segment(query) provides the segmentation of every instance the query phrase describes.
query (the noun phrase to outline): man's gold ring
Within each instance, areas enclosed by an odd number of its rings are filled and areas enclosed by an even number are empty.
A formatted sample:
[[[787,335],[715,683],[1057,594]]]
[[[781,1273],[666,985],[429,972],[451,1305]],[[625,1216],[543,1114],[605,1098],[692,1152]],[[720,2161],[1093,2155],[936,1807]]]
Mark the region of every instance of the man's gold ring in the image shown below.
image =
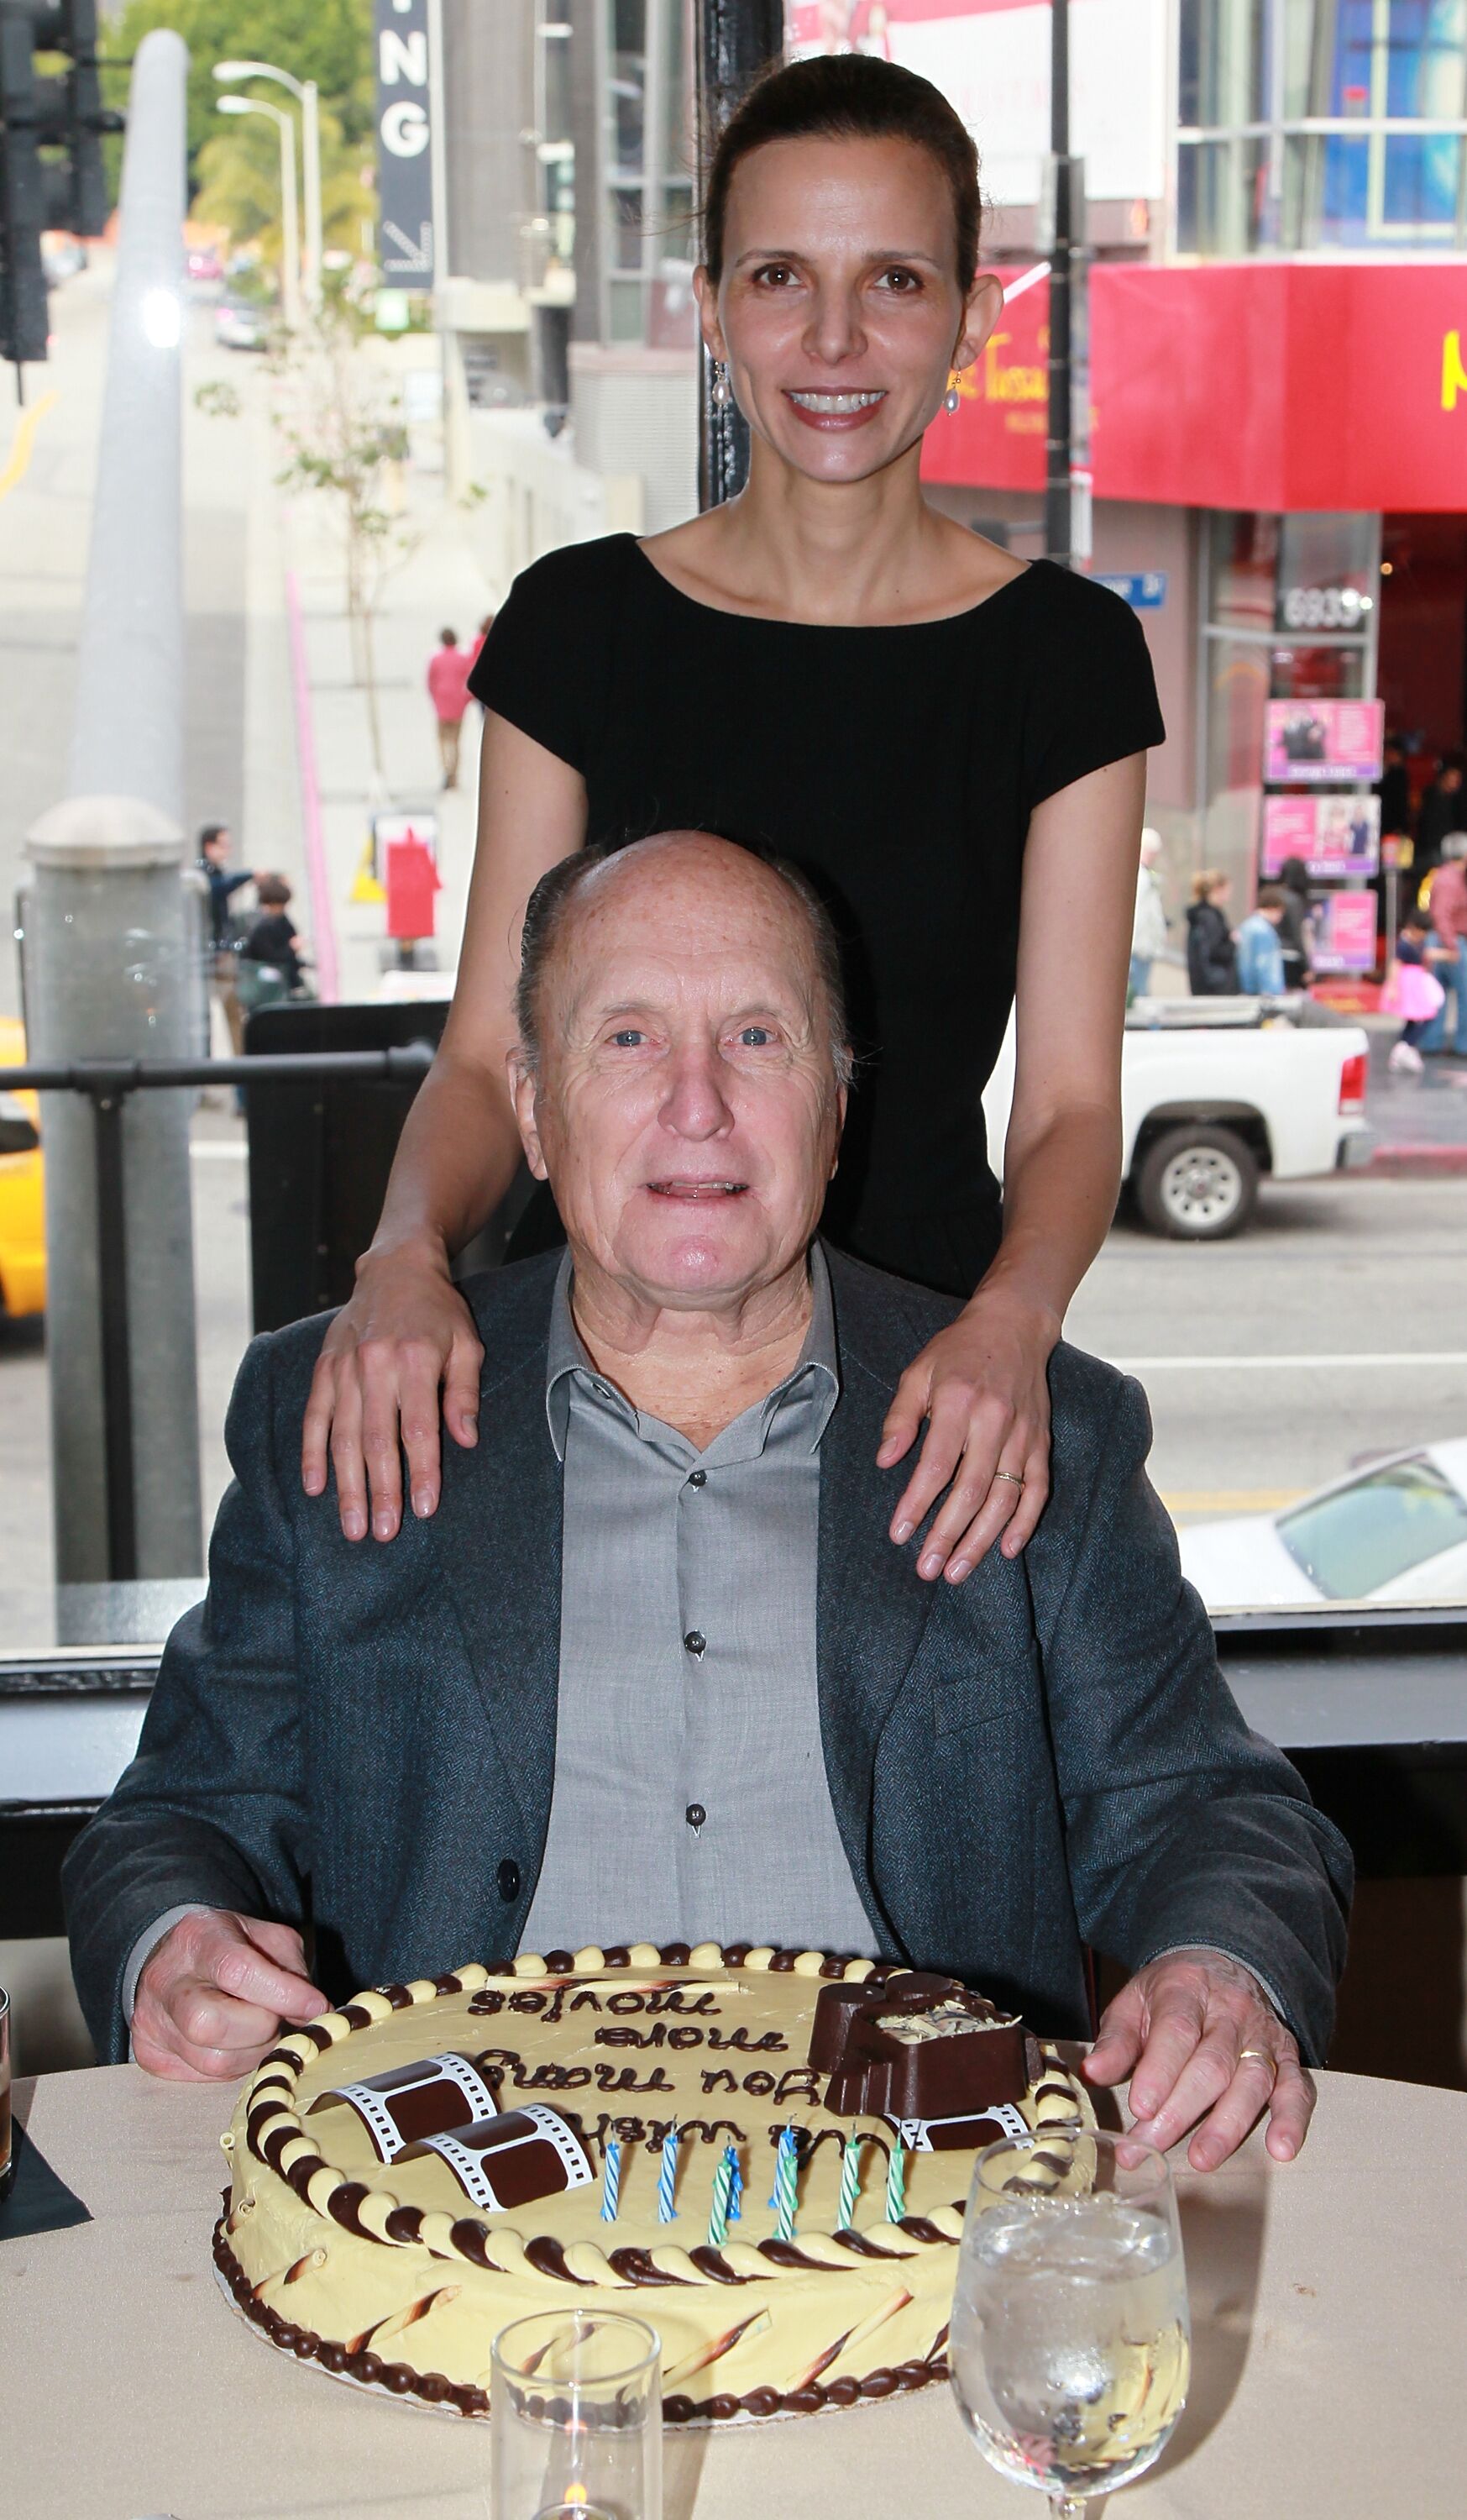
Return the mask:
[[[1025,1486],[1025,1481],[1021,1476],[999,1469],[993,1475],[994,1482],[1002,1481],[1021,1487]]]
[[[1239,2050],[1238,2061],[1260,2061],[1267,2063],[1270,2067],[1274,2080],[1277,2079],[1278,2066],[1276,2058],[1268,2051],[1254,2049]]]

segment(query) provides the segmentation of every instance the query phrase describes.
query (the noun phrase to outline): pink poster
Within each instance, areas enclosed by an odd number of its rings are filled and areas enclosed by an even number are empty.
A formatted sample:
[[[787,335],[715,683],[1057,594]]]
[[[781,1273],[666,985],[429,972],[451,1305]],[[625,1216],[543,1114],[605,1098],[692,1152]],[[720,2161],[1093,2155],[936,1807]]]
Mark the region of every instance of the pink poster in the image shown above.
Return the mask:
[[[1271,795],[1265,798],[1262,874],[1266,880],[1276,878],[1289,858],[1301,859],[1311,879],[1333,879],[1376,874],[1380,851],[1380,799],[1373,795]]]
[[[1273,785],[1336,784],[1351,780],[1373,782],[1381,777],[1384,719],[1384,702],[1312,699],[1273,700],[1267,704],[1265,780]]]
[[[1322,972],[1372,971],[1376,963],[1377,906],[1375,896],[1367,891],[1341,891],[1330,893],[1314,912],[1318,925],[1313,961],[1315,969]]]

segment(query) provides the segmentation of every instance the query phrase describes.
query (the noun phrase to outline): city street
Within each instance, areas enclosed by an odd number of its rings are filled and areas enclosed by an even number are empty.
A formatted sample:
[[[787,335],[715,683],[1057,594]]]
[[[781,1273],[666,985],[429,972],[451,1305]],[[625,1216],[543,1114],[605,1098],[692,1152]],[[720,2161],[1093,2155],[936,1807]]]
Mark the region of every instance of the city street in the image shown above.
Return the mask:
[[[1341,1177],[1263,1192],[1256,1223],[1240,1239],[1213,1247],[1163,1243],[1122,1221],[1072,1309],[1072,1337],[1136,1372],[1149,1391],[1156,1430],[1153,1475],[1178,1522],[1272,1508],[1345,1470],[1361,1455],[1467,1432],[1467,1324],[1461,1320],[1461,1253],[1467,1245],[1467,1171],[1435,1178]],[[186,389],[185,482],[189,639],[187,778],[189,819],[229,819],[242,865],[281,868],[296,886],[299,924],[309,927],[314,848],[315,897],[329,906],[345,998],[375,994],[383,962],[383,910],[351,900],[370,810],[364,701],[350,678],[337,556],[321,516],[280,496],[264,362],[218,349],[206,294],[191,306]],[[64,791],[111,278],[101,252],[92,269],[55,293],[56,343],[27,463],[0,504],[0,595],[6,661],[0,684],[0,892],[14,897],[28,823]],[[439,960],[452,968],[472,845],[473,741],[467,742],[460,791],[441,798],[422,668],[442,619],[467,631],[503,589],[486,586],[466,524],[430,477],[408,485],[422,539],[392,583],[378,634],[384,741],[393,801],[440,813]],[[228,1391],[249,1329],[245,1178],[240,1122],[218,1108],[198,1116],[193,1168],[205,1513],[210,1516],[228,1475],[221,1435]],[[44,1348],[39,1325],[0,1325],[0,1613],[15,1643],[41,1643],[50,1629],[50,1513]],[[1420,1082],[1386,1077],[1386,1031],[1374,1039],[1369,1115],[1381,1143],[1449,1164],[1467,1160],[1467,1094],[1461,1062],[1436,1061]],[[319,838],[309,836],[287,604],[290,571],[300,592],[305,713],[314,755]],[[193,402],[199,384],[223,381],[239,393],[238,418],[208,418]],[[0,1012],[20,1003],[15,959],[0,954]],[[0,438],[15,426],[0,406]]]

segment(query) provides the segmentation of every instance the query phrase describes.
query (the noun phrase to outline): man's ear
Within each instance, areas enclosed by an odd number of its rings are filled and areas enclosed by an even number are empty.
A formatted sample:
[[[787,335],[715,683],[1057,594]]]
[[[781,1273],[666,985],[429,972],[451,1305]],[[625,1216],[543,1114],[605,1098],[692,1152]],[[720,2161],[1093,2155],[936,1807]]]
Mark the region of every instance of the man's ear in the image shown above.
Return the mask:
[[[522,1046],[515,1044],[507,1055],[506,1068],[510,1094],[527,1163],[533,1175],[540,1180],[548,1180],[548,1170],[541,1147],[536,1120],[537,1083]]]

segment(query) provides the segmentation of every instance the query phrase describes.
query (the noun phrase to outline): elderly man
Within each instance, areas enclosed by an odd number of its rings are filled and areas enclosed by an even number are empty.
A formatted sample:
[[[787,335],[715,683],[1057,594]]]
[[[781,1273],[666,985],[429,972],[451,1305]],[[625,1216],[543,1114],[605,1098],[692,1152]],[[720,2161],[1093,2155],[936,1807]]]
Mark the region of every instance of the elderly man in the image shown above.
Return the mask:
[[[1138,1388],[1070,1348],[1052,1358],[1053,1494],[1023,1558],[991,1552],[964,1586],[930,1586],[886,1536],[903,1470],[876,1466],[879,1431],[905,1362],[956,1307],[826,1251],[815,1235],[837,1153],[849,1065],[831,931],[800,878],[722,840],[683,832],[554,869],[528,908],[512,1088],[529,1165],[554,1185],[570,1247],[480,1279],[469,1288],[486,1354],[478,1449],[449,1451],[441,1511],[368,1553],[342,1540],[333,1501],[301,1496],[292,1462],[322,1320],[257,1341],[243,1366],[228,1427],[237,1479],[218,1513],[208,1598],[171,1638],[136,1761],[70,1854],[67,1876],[77,1983],[101,2048],[173,2077],[240,2075],[278,2033],[363,1983],[450,1966],[472,1954],[653,1938],[756,1938],[888,1955],[959,1973],[1053,2032],[1086,2030],[1086,1943],[1131,1968],[1089,2064],[1097,2082],[1130,2079],[1136,2117],[1164,2144],[1193,2126],[1193,2163],[1215,2166],[1267,2106],[1275,2156],[1297,2150],[1313,2102],[1304,2055],[1323,2050],[1343,1946],[1350,1859],[1283,1758],[1244,1730],[1143,1467],[1149,1425]]]

